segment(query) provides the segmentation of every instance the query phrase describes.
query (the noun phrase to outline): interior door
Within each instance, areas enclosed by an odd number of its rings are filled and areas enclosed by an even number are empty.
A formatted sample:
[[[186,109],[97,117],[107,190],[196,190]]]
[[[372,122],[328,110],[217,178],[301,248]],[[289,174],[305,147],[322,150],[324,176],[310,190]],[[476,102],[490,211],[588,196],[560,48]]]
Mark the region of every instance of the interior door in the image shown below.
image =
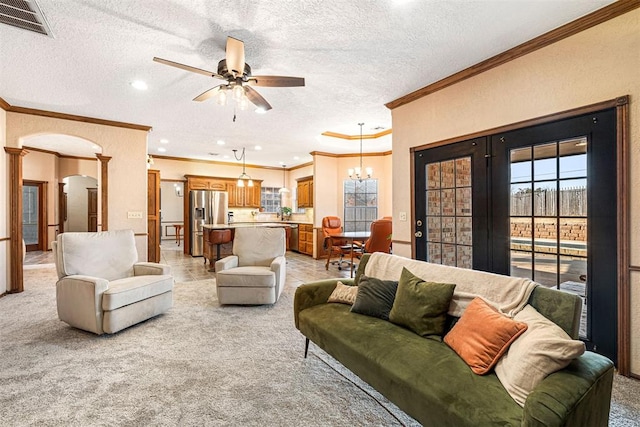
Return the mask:
[[[88,232],[97,232],[98,216],[98,197],[97,188],[87,188],[87,206],[88,212],[87,216],[88,220]]]
[[[450,145],[414,152],[416,192],[415,202],[416,212],[415,232],[416,258],[435,263],[482,270],[491,270],[491,258],[488,245],[487,174],[486,138],[479,138]]]
[[[22,220],[23,230],[23,237],[27,251],[43,251],[47,250],[48,228],[47,219],[47,182],[23,180],[23,216]]]

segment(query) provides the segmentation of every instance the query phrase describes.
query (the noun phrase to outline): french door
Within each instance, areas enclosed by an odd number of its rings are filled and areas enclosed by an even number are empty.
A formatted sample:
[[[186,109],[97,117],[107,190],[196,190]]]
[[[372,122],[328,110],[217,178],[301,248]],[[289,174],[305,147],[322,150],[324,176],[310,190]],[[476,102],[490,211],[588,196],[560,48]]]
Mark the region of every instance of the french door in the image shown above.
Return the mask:
[[[490,271],[520,277],[527,277],[543,285],[579,295],[583,301],[580,335],[589,349],[616,360],[617,313],[617,261],[616,132],[615,109],[595,113],[420,151],[415,153],[416,189],[416,257],[427,261]],[[470,180],[464,177],[465,169],[456,166],[470,163]],[[470,222],[472,230],[470,243],[465,229]],[[452,172],[454,177],[453,185],[448,177]]]

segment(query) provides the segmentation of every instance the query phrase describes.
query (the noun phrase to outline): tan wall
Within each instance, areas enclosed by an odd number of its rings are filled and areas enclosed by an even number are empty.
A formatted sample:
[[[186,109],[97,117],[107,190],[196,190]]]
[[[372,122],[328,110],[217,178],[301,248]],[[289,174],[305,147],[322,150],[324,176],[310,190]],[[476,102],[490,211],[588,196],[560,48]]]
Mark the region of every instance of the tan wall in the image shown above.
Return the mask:
[[[637,166],[640,161],[640,88],[640,10],[636,10],[479,75],[393,110],[392,119],[394,132],[393,145],[393,202],[394,218],[400,211],[411,212],[410,148],[428,143],[456,137],[612,99],[624,95],[630,95],[631,197],[631,256],[633,265],[640,266],[640,170]],[[632,372],[640,375],[640,291],[637,278],[632,284]],[[411,241],[411,222],[394,222],[394,239]],[[410,245],[394,244],[394,253],[405,256],[412,256]]]
[[[0,201],[2,208],[0,208],[0,239],[9,238],[9,203],[8,184],[10,180],[8,162],[9,161],[4,149],[6,145],[6,111],[0,107]],[[10,280],[10,273],[9,269],[10,263],[10,244],[9,240],[2,240],[0,243],[0,294],[5,293],[8,288],[8,284]]]
[[[57,213],[58,199],[57,193],[58,187],[58,177],[57,162],[58,158],[55,155],[34,151],[23,157],[23,180],[30,180],[47,182],[47,225],[48,232],[46,246],[48,250],[51,248],[51,242],[55,239],[59,229],[58,222],[58,211]]]
[[[91,160],[68,158],[58,158],[58,177],[59,181],[68,176],[79,175],[89,176],[98,179],[100,175],[100,164],[97,160]]]
[[[89,228],[88,225],[88,188],[97,188],[97,180],[91,177],[75,175],[66,178],[64,190],[67,194],[67,219],[64,228],[65,232],[87,232]]]
[[[112,157],[108,165],[109,171],[109,229],[132,229],[136,235],[136,244],[140,260],[147,260],[147,171],[146,167],[147,135],[146,131],[38,116],[12,112],[7,115],[7,145],[11,147],[21,147],[25,138],[34,135],[51,133],[69,135],[86,139],[101,147],[103,155]],[[128,219],[127,211],[143,212],[143,219]],[[99,216],[99,224],[103,220]]]

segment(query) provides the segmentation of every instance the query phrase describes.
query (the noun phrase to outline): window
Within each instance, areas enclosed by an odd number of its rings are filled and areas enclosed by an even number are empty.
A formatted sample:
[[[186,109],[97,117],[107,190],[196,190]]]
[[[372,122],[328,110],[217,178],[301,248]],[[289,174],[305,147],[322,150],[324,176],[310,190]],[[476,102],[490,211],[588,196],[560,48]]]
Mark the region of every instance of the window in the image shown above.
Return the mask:
[[[279,187],[261,187],[261,207],[263,207],[265,212],[278,213],[280,209],[281,205],[281,196],[279,192]]]
[[[377,202],[378,192],[376,179],[367,179],[362,181],[352,180],[344,180],[344,216],[343,227],[345,231],[369,231],[371,222],[377,219],[378,213]]]

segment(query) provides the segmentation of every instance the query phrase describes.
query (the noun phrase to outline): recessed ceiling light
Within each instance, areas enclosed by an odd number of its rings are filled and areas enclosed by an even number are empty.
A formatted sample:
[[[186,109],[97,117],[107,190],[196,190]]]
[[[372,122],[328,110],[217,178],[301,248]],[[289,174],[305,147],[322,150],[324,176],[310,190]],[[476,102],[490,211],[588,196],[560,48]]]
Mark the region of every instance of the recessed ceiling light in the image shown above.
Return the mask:
[[[167,149],[163,147],[160,147],[156,150],[159,152],[166,152],[167,150]]]
[[[257,151],[263,150],[262,149],[262,147],[258,145],[257,145],[253,148]]]
[[[130,83],[133,88],[140,90],[146,90],[148,89],[148,85],[144,81],[140,80],[136,80]]]
[[[255,109],[255,112],[259,114],[266,114],[267,110],[263,109],[265,108],[260,107]]]
[[[165,144],[169,143],[169,140],[165,139],[160,139],[160,143]]]
[[[223,158],[227,159],[231,156],[228,155],[224,155]]]
[[[217,143],[219,145],[225,145],[225,141],[221,140],[218,140]]]
[[[295,160],[299,160],[299,156],[294,156],[293,159]]]
[[[277,162],[281,165],[284,165],[284,162],[282,161]]]

